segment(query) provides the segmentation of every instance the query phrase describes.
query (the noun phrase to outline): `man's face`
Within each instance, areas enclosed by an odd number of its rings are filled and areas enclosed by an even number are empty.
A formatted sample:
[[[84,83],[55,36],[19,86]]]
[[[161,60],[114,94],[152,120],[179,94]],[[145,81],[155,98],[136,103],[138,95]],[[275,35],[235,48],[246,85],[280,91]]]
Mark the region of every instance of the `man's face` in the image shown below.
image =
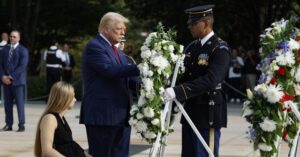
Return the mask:
[[[69,46],[66,44],[64,44],[63,49],[65,52],[68,52]]]
[[[8,41],[8,34],[6,33],[2,33],[1,38],[2,40],[7,41]]]
[[[108,37],[107,37],[109,41],[113,44],[115,44],[120,43],[122,38],[125,34],[126,30],[125,22],[116,21],[112,27],[108,28]]]
[[[190,30],[191,35],[195,38],[202,38],[206,35],[207,23],[204,22],[206,21],[200,20],[199,20],[193,24],[188,25],[188,29]]]
[[[15,44],[19,42],[20,40],[20,36],[18,32],[12,32],[10,35],[10,40],[11,44]]]

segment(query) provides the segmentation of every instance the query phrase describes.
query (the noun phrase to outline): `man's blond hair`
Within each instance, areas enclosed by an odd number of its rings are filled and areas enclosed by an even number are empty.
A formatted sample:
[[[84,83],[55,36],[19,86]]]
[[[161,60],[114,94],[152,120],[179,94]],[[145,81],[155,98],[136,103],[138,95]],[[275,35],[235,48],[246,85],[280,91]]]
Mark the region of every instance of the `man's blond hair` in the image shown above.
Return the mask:
[[[107,13],[101,18],[98,29],[98,33],[99,32],[105,31],[104,30],[106,26],[113,27],[116,21],[117,22],[129,22],[129,20],[122,15],[118,13],[113,12],[109,12]]]

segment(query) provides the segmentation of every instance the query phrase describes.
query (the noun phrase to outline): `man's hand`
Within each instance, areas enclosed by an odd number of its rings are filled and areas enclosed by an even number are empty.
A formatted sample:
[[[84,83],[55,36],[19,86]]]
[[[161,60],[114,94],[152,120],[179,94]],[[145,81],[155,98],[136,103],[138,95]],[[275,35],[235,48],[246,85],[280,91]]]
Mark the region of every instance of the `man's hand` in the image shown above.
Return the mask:
[[[173,88],[170,87],[170,88],[165,89],[163,96],[165,101],[167,102],[168,101],[172,100],[176,98],[176,95]]]
[[[12,82],[10,78],[8,77],[10,76],[3,76],[2,78],[2,82],[7,85],[10,85]]]

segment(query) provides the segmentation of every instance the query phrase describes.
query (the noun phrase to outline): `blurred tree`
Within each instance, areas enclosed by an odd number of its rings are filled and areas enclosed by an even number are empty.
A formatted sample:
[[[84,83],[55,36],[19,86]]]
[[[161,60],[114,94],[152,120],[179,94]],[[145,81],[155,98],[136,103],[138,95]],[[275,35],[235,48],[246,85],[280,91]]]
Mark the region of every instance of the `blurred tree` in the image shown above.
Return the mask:
[[[183,10],[191,7],[208,3],[212,3],[216,4],[215,13],[215,32],[232,46],[244,45],[247,49],[257,47],[259,40],[259,34],[275,20],[288,17],[292,15],[300,15],[299,8],[300,0],[246,0],[242,1],[236,0],[187,0],[183,1],[179,0],[166,0],[162,1],[158,0],[0,0],[0,32],[9,31],[13,29],[19,29],[22,33],[22,43],[29,47],[30,53],[30,57],[29,74],[34,75],[39,74],[39,67],[42,50],[48,47],[49,42],[54,38],[61,42],[69,42],[74,51],[81,52],[86,41],[96,34],[99,20],[104,13],[108,11],[115,11],[123,14],[131,20],[128,26],[127,41],[126,45],[133,48],[133,53],[137,54],[141,45],[147,34],[152,31],[160,20],[166,27],[174,27],[178,32],[178,42],[185,45],[193,40],[187,28],[186,22],[187,18]],[[74,56],[79,62],[80,52]]]

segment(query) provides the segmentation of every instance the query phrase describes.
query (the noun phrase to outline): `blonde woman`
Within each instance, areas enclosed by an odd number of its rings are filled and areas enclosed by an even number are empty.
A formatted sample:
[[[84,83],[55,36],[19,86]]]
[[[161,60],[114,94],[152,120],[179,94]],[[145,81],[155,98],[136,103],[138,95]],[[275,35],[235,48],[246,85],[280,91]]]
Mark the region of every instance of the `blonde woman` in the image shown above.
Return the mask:
[[[64,117],[65,113],[69,110],[72,109],[75,103],[76,99],[74,96],[74,88],[69,84],[62,82],[57,82],[52,86],[48,100],[47,107],[41,117],[38,124],[36,133],[35,148],[35,157],[60,157],[64,156],[73,157],[85,157],[84,150],[72,139],[72,133],[68,124]]]

